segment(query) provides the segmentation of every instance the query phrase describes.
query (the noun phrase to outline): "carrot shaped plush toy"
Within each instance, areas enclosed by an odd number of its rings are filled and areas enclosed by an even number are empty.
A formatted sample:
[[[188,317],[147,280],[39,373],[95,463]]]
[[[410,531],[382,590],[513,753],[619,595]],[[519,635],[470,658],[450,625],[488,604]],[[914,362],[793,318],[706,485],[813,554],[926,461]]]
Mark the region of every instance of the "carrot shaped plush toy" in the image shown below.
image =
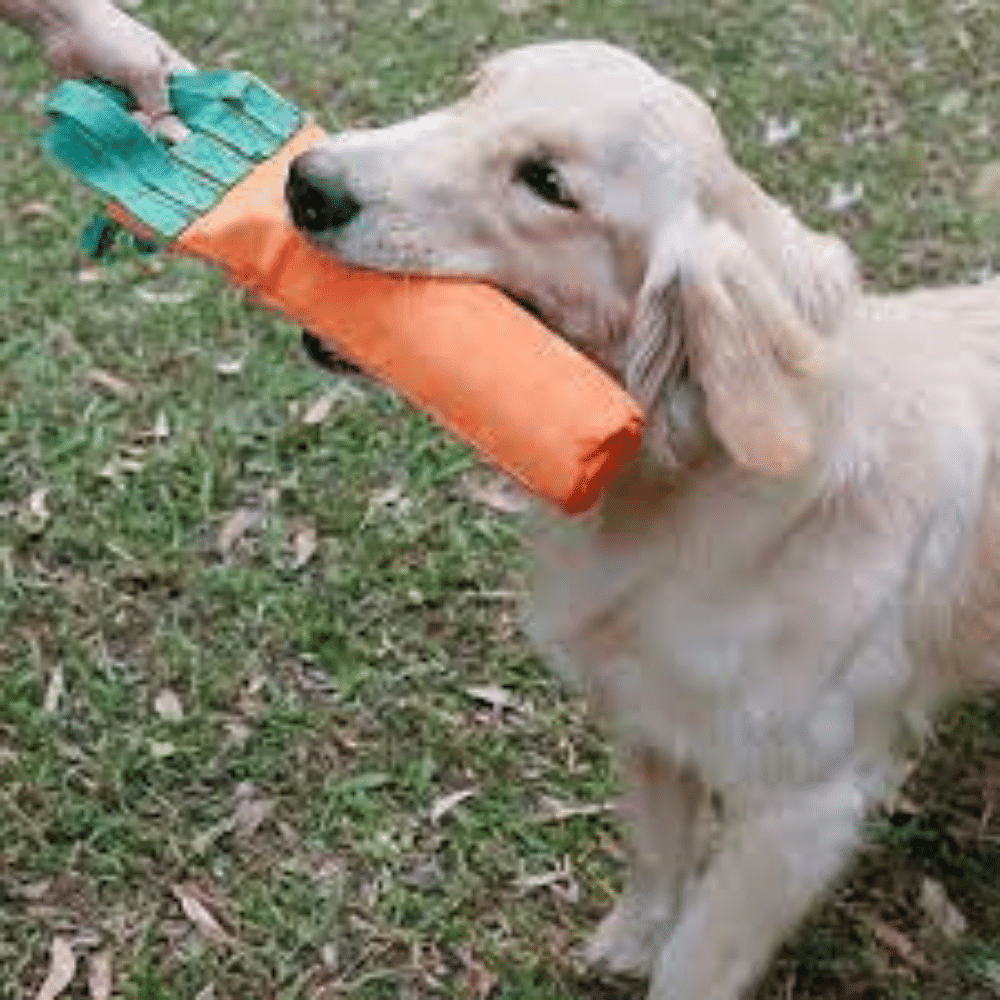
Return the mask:
[[[540,497],[573,514],[589,508],[608,481],[637,451],[643,422],[636,404],[601,370],[494,288],[467,281],[389,275],[349,268],[309,244],[290,221],[284,198],[287,169],[294,157],[324,140],[326,134],[267,86],[244,72],[218,70],[175,74],[171,79],[171,106],[192,133],[175,146],[150,136],[128,113],[135,107],[130,96],[103,82],[64,81],[50,96],[46,109],[53,123],[40,138],[50,155],[109,201],[107,214],[139,236],[177,254],[200,258],[387,384]],[[95,246],[107,230],[100,223],[89,232]]]

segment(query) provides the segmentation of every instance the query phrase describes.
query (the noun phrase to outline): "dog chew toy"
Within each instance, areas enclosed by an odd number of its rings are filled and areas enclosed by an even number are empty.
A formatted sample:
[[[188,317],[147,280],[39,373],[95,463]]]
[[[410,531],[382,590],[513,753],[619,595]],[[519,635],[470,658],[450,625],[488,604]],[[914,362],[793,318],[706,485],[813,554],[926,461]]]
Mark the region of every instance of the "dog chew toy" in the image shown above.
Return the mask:
[[[308,242],[290,221],[284,195],[288,165],[299,154],[323,141],[327,134],[262,82],[242,71],[214,70],[174,74],[170,81],[171,108],[192,132],[176,145],[151,135],[128,113],[137,107],[130,94],[102,81],[64,81],[45,104],[51,123],[39,140],[52,157],[108,200],[107,214],[138,239],[176,254],[198,258],[220,268],[226,276],[381,380],[540,497],[573,514],[588,509],[610,479],[637,451],[643,423],[638,407],[609,376],[494,287],[472,281],[397,275],[349,268]],[[84,247],[97,257],[113,237],[112,225],[99,216],[84,234]]]

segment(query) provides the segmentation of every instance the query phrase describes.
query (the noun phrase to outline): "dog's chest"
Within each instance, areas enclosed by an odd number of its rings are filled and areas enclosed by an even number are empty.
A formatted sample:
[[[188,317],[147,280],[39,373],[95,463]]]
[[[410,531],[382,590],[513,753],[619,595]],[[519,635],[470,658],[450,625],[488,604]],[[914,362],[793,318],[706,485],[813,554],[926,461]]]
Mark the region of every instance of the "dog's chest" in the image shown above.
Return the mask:
[[[855,667],[831,677],[831,657],[802,655],[823,646],[812,641],[819,623],[803,613],[786,581],[781,563],[770,550],[782,531],[782,506],[749,492],[729,491],[726,511],[704,496],[670,511],[669,530],[659,531],[652,521],[642,538],[610,538],[592,533],[585,524],[566,526],[540,547],[532,632],[553,665],[586,691],[605,722],[627,741],[654,745],[675,758],[691,763],[718,785],[746,788],[813,779],[843,765],[856,748],[858,703],[871,688],[896,689],[899,678],[877,676],[881,662],[896,662],[877,647],[894,642],[895,624],[887,621],[884,638],[872,637],[873,661],[860,656]],[[722,517],[744,518],[745,532],[719,531]]]

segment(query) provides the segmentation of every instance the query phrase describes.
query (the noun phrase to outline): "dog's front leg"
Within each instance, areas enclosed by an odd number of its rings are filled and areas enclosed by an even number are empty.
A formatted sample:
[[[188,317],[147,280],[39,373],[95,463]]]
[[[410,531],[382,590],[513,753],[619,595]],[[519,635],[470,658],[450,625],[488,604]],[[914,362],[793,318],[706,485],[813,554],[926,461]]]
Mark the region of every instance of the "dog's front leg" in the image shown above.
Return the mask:
[[[629,866],[624,895],[604,920],[587,947],[587,962],[611,972],[648,977],[658,953],[678,919],[682,896],[695,859],[694,836],[698,809],[705,797],[704,788],[694,775],[652,750],[631,748],[623,753],[622,766],[625,791],[622,807],[630,842],[628,846]]]
[[[817,896],[846,862],[856,841],[866,799],[852,773],[826,783],[785,794],[780,802],[746,819],[729,832],[684,909],[682,918],[657,960],[648,1000],[739,1000],[758,977],[785,936],[805,914]]]

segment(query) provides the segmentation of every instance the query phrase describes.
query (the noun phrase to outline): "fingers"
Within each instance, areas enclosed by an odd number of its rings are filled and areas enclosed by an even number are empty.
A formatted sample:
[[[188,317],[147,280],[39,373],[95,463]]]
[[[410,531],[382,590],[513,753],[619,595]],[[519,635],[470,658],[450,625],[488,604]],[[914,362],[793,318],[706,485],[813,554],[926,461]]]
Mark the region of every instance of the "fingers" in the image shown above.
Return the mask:
[[[136,99],[139,110],[134,116],[144,127],[174,142],[182,141],[190,132],[171,111],[168,88],[171,73],[191,71],[196,67],[157,34],[115,7],[93,11],[89,5],[82,5],[84,16],[71,25],[60,25],[48,32],[43,40],[48,60],[57,74],[63,77],[102,77],[126,87]]]
[[[149,132],[162,136],[172,143],[176,143],[185,139],[191,132],[179,118],[174,115],[166,113],[151,115],[144,111],[138,111],[133,113],[132,117],[137,121]]]
[[[170,73],[193,68],[192,64],[167,46],[162,45],[159,52],[160,66],[157,70],[134,74],[129,86],[140,107],[137,117],[149,128],[173,142],[179,142],[188,135],[189,131],[177,117],[171,114],[168,89],[168,78]]]
[[[170,113],[170,108],[166,73],[158,66],[128,72],[128,85],[141,110],[155,120]]]
[[[180,119],[172,115],[168,115],[153,124],[154,131],[163,136],[173,143],[180,142],[190,134],[189,130]]]
[[[173,143],[182,141],[189,134],[189,130],[171,111],[168,88],[168,72],[164,69],[132,74],[129,86],[140,108],[133,116],[150,131],[163,136]]]
[[[167,73],[182,72],[190,72],[196,69],[195,65],[169,45],[164,44],[162,47],[162,56],[165,61],[165,68]]]

